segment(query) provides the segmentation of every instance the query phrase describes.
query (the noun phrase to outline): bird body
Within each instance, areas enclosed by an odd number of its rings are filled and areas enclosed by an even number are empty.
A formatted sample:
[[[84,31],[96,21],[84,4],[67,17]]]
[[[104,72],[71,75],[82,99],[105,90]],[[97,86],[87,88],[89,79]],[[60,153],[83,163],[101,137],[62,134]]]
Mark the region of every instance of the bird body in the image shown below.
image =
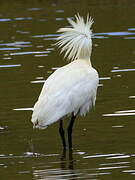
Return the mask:
[[[61,52],[66,51],[65,56],[72,61],[72,62],[62,67],[57,69],[53,74],[51,74],[45,82],[39,97],[33,109],[32,120],[31,120],[35,128],[44,129],[49,125],[59,120],[60,120],[60,126],[59,130],[63,144],[64,149],[66,145],[62,123],[62,118],[67,115],[71,115],[71,119],[70,123],[68,127],[68,133],[69,147],[72,148],[72,136],[71,138],[73,124],[75,119],[78,114],[85,115],[87,111],[95,105],[96,96],[98,84],[99,79],[97,71],[92,67],[90,58],[92,49],[91,30],[91,26],[93,21],[88,15],[85,23],[83,18],[78,15],[74,17],[76,18],[76,22],[68,18],[71,28],[61,28],[57,31],[63,33],[57,38],[58,42],[57,41],[56,45],[61,48]]]
[[[84,115],[88,111],[90,106],[91,108],[95,103],[96,96],[96,92],[98,81],[98,75],[96,70],[90,66],[89,62],[85,60],[75,60],[69,64],[58,69],[47,79],[44,85],[38,100],[34,107],[34,109],[32,117],[32,122],[36,125],[38,120],[38,123],[37,128],[42,128],[42,129],[51,124],[57,121],[66,115],[70,115],[73,112],[75,116],[78,112],[80,115]]]

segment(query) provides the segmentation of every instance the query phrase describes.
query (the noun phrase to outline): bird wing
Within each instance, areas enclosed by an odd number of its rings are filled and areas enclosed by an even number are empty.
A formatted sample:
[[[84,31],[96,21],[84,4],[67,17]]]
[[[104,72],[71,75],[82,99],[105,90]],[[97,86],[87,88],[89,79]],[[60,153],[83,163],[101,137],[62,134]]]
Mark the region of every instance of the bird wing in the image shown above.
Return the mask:
[[[43,87],[41,93],[37,102],[34,107],[32,118],[32,122],[37,121],[44,126],[46,126],[58,120],[64,116],[73,112],[77,114],[77,111],[81,110],[81,114],[85,114],[83,108],[87,105],[86,109],[90,105],[94,104],[95,100],[98,81],[98,75],[96,71],[96,70],[91,67],[85,65],[81,65],[78,63],[73,62],[57,70],[48,78]]]

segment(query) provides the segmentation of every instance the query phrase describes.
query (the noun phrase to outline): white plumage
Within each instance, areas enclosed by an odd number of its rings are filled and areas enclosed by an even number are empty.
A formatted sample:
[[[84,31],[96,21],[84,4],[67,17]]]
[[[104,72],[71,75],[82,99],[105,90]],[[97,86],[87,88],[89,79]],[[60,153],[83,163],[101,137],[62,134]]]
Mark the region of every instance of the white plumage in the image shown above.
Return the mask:
[[[71,28],[62,28],[57,31],[62,32],[61,36],[57,39],[58,41],[56,45],[62,48],[61,52],[66,51],[65,57],[66,55],[72,62],[58,69],[52,74],[49,77],[46,81],[43,87],[40,95],[34,107],[32,116],[32,120],[34,127],[42,129],[46,128],[49,125],[59,120],[67,115],[74,114],[75,117],[78,114],[85,115],[88,110],[95,104],[97,88],[99,79],[97,71],[91,66],[90,55],[91,57],[92,44],[91,35],[92,33],[90,29],[93,22],[93,20],[88,16],[85,24],[83,18],[78,15],[74,17],[76,17],[76,22],[70,19],[67,19],[71,26]]]

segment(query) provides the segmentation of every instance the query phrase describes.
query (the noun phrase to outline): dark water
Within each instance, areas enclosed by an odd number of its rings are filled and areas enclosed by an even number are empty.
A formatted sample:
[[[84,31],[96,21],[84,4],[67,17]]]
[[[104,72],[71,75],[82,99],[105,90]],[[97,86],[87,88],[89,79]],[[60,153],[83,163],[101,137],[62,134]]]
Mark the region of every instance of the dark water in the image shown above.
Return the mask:
[[[130,180],[135,178],[135,22],[135,2],[122,0],[115,1],[107,0],[98,1],[94,0],[88,1],[71,0],[59,1],[14,1],[1,1],[0,12],[0,112],[0,179],[5,180],[9,179],[16,180],[28,180],[32,179],[36,180],[43,179],[51,180],[56,179],[80,179],[103,180]],[[33,131],[31,121],[30,123],[31,113],[30,109],[37,99],[44,81],[56,68],[65,65],[67,62],[63,60],[63,56],[59,56],[58,52],[52,45],[57,36],[56,31],[59,27],[67,26],[66,18],[74,16],[78,11],[84,16],[89,12],[94,19],[93,32],[93,47],[92,62],[94,66],[98,71],[100,75],[100,82],[95,111],[88,113],[85,118],[78,117],[75,123],[73,135],[73,140],[74,148],[72,152],[63,153],[58,131],[59,124],[55,123],[44,131]],[[65,128],[67,123],[65,119]]]

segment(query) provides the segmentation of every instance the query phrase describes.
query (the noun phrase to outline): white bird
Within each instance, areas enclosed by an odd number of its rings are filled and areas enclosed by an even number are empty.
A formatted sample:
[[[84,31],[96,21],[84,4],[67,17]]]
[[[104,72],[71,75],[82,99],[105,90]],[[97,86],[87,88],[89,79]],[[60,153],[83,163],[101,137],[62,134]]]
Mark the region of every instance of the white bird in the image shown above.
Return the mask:
[[[93,21],[88,15],[86,22],[84,20],[79,14],[75,16],[76,22],[69,18],[68,17],[68,21],[71,26],[70,28],[60,28],[57,32],[63,33],[57,38],[58,42],[57,41],[56,45],[61,48],[61,52],[66,51],[65,56],[69,58],[72,62],[58,69],[52,74],[48,78],[45,83],[43,87],[40,95],[37,102],[35,104],[33,109],[32,120],[31,120],[34,125],[34,128],[44,129],[49,125],[59,120],[60,120],[60,124],[59,131],[62,141],[64,149],[66,148],[66,143],[64,133],[63,124],[62,126],[63,120],[62,122],[63,117],[67,115],[71,115],[71,120],[68,126],[68,143],[70,150],[72,147],[72,129],[74,121],[77,115],[80,114],[81,116],[86,114],[95,104],[98,83],[99,79],[97,71],[92,67],[90,58],[92,50],[92,41],[91,37],[92,33],[91,28]]]

